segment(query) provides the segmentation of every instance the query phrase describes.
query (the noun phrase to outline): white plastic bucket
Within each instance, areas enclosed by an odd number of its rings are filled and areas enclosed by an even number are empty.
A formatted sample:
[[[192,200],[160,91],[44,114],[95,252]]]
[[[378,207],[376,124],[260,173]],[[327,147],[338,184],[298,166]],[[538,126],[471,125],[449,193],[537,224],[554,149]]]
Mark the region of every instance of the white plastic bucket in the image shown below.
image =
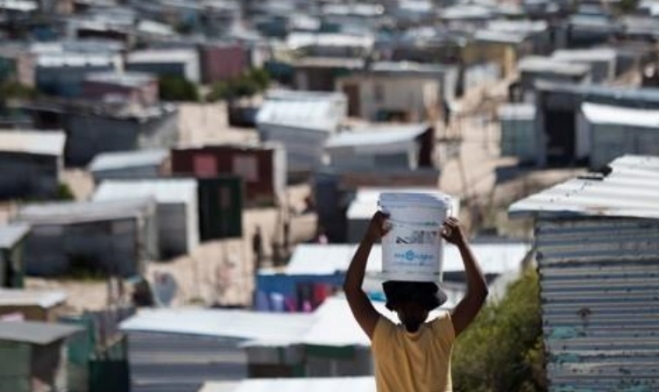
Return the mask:
[[[381,193],[379,200],[379,208],[384,212],[389,214],[390,231],[382,238],[382,253],[383,277],[388,280],[427,282],[428,281],[439,282],[442,277],[443,255],[443,240],[440,234],[442,223],[451,213],[452,202],[451,197],[440,192],[432,193]]]

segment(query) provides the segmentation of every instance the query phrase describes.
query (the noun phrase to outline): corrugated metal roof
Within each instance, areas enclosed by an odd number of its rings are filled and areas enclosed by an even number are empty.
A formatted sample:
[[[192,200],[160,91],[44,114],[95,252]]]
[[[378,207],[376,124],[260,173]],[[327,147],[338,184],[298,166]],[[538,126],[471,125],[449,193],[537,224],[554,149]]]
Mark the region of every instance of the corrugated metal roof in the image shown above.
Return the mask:
[[[0,0],[0,8],[3,9],[16,11],[23,12],[28,12],[37,11],[39,7],[38,3],[36,1],[26,0]]]
[[[82,330],[81,328],[69,325],[50,323],[28,322],[6,322],[0,321],[0,340],[33,344],[40,345],[44,345],[52,343],[58,340],[66,338]]]
[[[61,202],[38,204],[30,204],[20,208],[18,214],[12,221],[17,222],[22,222],[34,225],[50,225],[79,223],[126,218],[134,218],[142,216],[146,213],[152,213],[155,209],[155,200],[152,198],[137,198],[139,199],[108,201],[88,202]]]
[[[520,44],[524,42],[527,38],[526,34],[519,32],[512,32],[492,30],[478,30],[474,35],[474,39],[478,41],[491,42],[501,43],[516,44]]]
[[[552,53],[551,57],[559,61],[565,61],[570,62],[574,61],[579,62],[608,61],[615,61],[617,56],[616,50],[611,48],[591,48],[589,49],[565,49],[557,50]]]
[[[659,341],[656,332],[659,327],[659,287],[656,283],[659,273],[659,195],[659,159],[655,157],[625,156],[612,162],[613,172],[599,180],[572,180],[514,204],[510,212],[541,213],[534,229],[540,280],[544,339],[547,352],[547,374],[551,390],[608,391],[656,391],[659,387],[659,373],[656,366],[659,356]]]
[[[528,56],[521,59],[518,63],[518,68],[520,72],[547,73],[559,74],[573,76],[581,76],[590,72],[590,66],[585,64],[578,64],[559,61],[549,57],[535,56]]]
[[[0,249],[10,249],[18,242],[28,234],[30,229],[29,225],[25,224],[16,223],[14,224],[9,224],[0,226]]]
[[[359,188],[355,198],[348,208],[347,215],[348,219],[370,219],[378,209],[378,201],[381,193],[395,192],[396,193],[411,193],[434,194],[440,191],[436,188]],[[460,201],[458,197],[453,197],[452,214],[457,216],[459,213]]]
[[[197,61],[198,57],[196,50],[192,49],[180,49],[150,49],[130,52],[127,56],[127,63],[163,63],[184,62]]]
[[[533,33],[547,31],[548,27],[547,21],[516,20],[496,20],[488,21],[487,26],[488,30],[512,32]]]
[[[292,50],[296,50],[312,46],[326,46],[349,47],[359,47],[367,49],[373,46],[375,37],[367,35],[358,35],[335,33],[292,32],[294,33],[289,34],[286,40],[287,47]]]
[[[91,53],[69,52],[57,53],[49,53],[39,54],[37,60],[37,65],[44,68],[51,67],[94,67],[113,66],[118,59],[119,59],[115,53]]]
[[[304,378],[282,379],[252,379],[243,381],[236,385],[231,383],[217,382],[210,382],[205,384],[199,392],[270,392],[274,391],[281,392],[298,392],[302,391],[325,392],[345,392],[349,391],[372,392],[376,392],[375,378],[371,377],[335,377],[333,378]]]
[[[154,180],[106,180],[102,182],[95,192],[92,199],[95,201],[105,201],[152,197],[159,203],[188,203],[197,199],[197,182],[193,179],[156,179]]]
[[[540,81],[536,83],[536,89],[554,92],[562,92],[578,94],[582,96],[584,100],[594,102],[604,100],[613,102],[622,101],[633,102],[640,107],[640,103],[646,102],[655,105],[659,105],[659,88],[636,88],[625,86],[612,86],[593,84],[560,83],[545,81]]]
[[[354,346],[360,346],[369,347],[371,344],[370,340],[360,327],[351,312],[348,302],[343,298],[334,297],[326,299],[313,315],[317,321],[306,333],[295,341],[303,344],[335,347]],[[380,302],[373,302],[373,305],[380,314],[398,324],[399,322],[397,315],[386,308],[384,303]],[[430,319],[435,318],[447,311],[445,310],[434,310],[429,315]]]
[[[104,153],[95,156],[89,166],[89,171],[98,171],[120,169],[143,166],[154,166],[162,164],[164,160],[169,157],[169,150],[157,149],[155,150],[144,150],[120,152]]]
[[[97,73],[90,73],[85,76],[85,80],[95,82],[112,84],[129,87],[139,87],[145,84],[153,82],[157,79],[157,77],[148,73],[132,72],[101,72]]]
[[[655,156],[625,155],[614,160],[608,165],[612,170],[614,175],[619,174],[624,174],[629,177],[648,177],[659,176],[659,157]],[[610,176],[610,178],[618,178],[614,176]]]
[[[430,127],[426,124],[418,124],[416,125],[411,125],[391,126],[379,129],[359,130],[351,132],[344,132],[334,135],[327,140],[325,147],[330,149],[335,148],[348,147],[373,146],[391,144],[406,142],[412,142],[420,135],[427,131]]]
[[[518,104],[504,104],[500,106],[497,110],[497,115],[499,119],[510,119],[531,120],[535,118],[536,114],[536,107],[534,104],[524,103]]]
[[[347,271],[350,262],[357,248],[355,244],[300,244],[295,249],[285,271],[289,275],[330,275]],[[501,274],[518,270],[521,262],[531,249],[530,244],[523,242],[491,243],[481,243],[477,242],[470,245],[484,273],[489,274]],[[459,250],[453,244],[446,244],[444,248],[444,264],[443,268],[444,272],[463,271],[464,267]],[[378,274],[382,269],[382,245],[374,245],[370,254],[367,266],[367,273]]]
[[[38,306],[44,308],[49,308],[64,303],[68,297],[65,291],[47,291],[37,290],[15,289],[0,289],[0,306]]]
[[[64,132],[58,131],[38,131],[16,130],[0,130],[0,151],[9,152],[16,152],[40,155],[57,156],[63,155],[66,136]]]
[[[305,334],[311,327],[315,321],[313,315],[309,314],[255,312],[238,310],[204,309],[180,308],[182,309],[145,309],[121,324],[121,330],[128,332],[133,331],[174,333],[192,335],[213,336],[249,340],[277,341],[288,342],[293,337],[299,337]]]
[[[258,112],[256,118],[257,127],[264,125],[276,125],[300,129],[314,130],[328,132],[335,132],[338,128],[340,123],[345,119],[346,99],[344,95],[340,93],[305,92],[291,91],[273,91],[268,94],[265,101]]]
[[[644,174],[640,171],[631,174],[627,171],[618,169],[608,176],[592,179],[572,179],[512,204],[509,209],[509,213],[513,216],[533,214],[543,216],[607,216],[649,218],[659,218],[659,199],[657,195],[657,176]]]
[[[584,102],[581,107],[582,111],[589,122],[597,124],[608,124],[623,125],[635,127],[652,128],[659,131],[659,110],[641,109],[621,107]]]

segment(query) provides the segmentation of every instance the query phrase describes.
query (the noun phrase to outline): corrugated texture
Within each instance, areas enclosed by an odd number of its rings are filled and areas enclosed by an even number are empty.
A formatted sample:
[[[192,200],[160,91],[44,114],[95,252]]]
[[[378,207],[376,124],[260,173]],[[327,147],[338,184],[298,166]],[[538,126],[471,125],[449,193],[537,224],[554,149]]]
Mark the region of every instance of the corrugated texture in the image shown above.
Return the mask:
[[[132,384],[131,392],[197,392],[204,383],[212,381],[232,382],[236,383],[248,376],[246,354],[238,346],[238,341],[231,339],[220,339],[212,337],[186,336],[167,334],[129,332],[128,339],[130,372]]]
[[[659,201],[656,177],[652,178],[636,177],[623,173],[618,174],[614,172],[609,176],[599,179],[573,179],[555,186],[510,205],[509,211],[511,215],[528,215],[532,214],[544,216],[620,216],[644,218],[659,218]]]
[[[372,392],[376,391],[375,379],[372,377],[357,377],[353,378],[319,378],[289,379],[263,379],[245,380],[233,389],[228,389],[224,383],[206,383],[199,392],[223,392],[227,391],[238,392],[268,392],[272,391],[283,392],[313,391],[316,392],[344,392],[349,391]]]
[[[655,220],[592,217],[556,220],[542,219],[536,225],[536,238],[541,285],[544,338],[549,354],[547,368],[552,392],[571,387],[581,391],[653,391],[659,389],[659,371],[656,366],[659,361],[659,319],[655,316],[659,310],[659,286],[655,283],[659,275],[659,222]]]
[[[625,157],[616,166],[626,167],[627,171],[613,173],[599,180],[571,180],[514,204],[510,213],[533,213],[537,215],[535,238],[540,279],[544,338],[547,351],[547,372],[551,391],[637,391],[646,392],[659,390],[659,371],[656,366],[659,361],[659,320],[656,316],[659,309],[659,238],[657,166],[652,169],[653,158],[646,161],[641,157]],[[655,176],[644,176],[635,167],[644,167]]]

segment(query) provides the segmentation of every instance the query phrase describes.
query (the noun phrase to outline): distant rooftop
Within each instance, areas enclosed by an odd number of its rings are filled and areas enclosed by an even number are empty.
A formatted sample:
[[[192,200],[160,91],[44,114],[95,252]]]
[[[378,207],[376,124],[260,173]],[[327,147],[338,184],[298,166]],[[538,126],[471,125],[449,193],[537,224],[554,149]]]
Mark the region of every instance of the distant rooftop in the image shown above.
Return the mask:
[[[154,150],[143,150],[120,152],[115,152],[103,153],[95,156],[89,166],[89,170],[93,172],[99,171],[137,167],[155,165],[159,165],[169,157],[169,151],[164,149],[158,149]]]
[[[85,76],[85,80],[88,81],[100,83],[105,83],[124,86],[127,87],[139,87],[156,80],[156,76],[150,74],[137,72],[101,72],[97,73],[90,73]]]
[[[335,131],[345,116],[346,97],[341,93],[333,93],[302,91],[275,90],[268,93],[265,100],[256,117],[257,126],[261,124],[270,124],[286,126],[303,129],[311,129],[328,132]]]
[[[551,58],[561,61],[569,62],[574,61],[584,62],[601,61],[615,61],[617,54],[616,50],[612,48],[593,48],[589,49],[567,49],[557,50],[552,53]]]
[[[0,289],[0,307],[7,306],[38,306],[45,309],[50,308],[64,303],[67,298],[66,292],[62,291],[29,290],[23,289]]]
[[[44,131],[22,130],[0,130],[0,151],[52,156],[58,157],[63,155],[66,138],[65,132],[59,131]]]
[[[28,204],[20,208],[17,216],[12,219],[13,222],[22,222],[34,225],[55,225],[101,221],[125,218],[137,218],[155,210],[155,202],[153,198],[138,198],[138,199],[95,202],[88,201],[82,202],[55,202],[35,204]]]
[[[519,104],[504,104],[499,107],[497,111],[497,114],[500,119],[534,119],[536,114],[536,108],[535,104],[525,103]]]
[[[584,102],[582,105],[582,110],[587,120],[592,123],[599,124],[611,124],[635,127],[650,128],[659,132],[659,110],[639,109],[599,104]]]
[[[296,392],[305,391],[326,392],[345,391],[376,392],[375,377],[333,377],[331,378],[303,378],[281,379],[276,378],[268,379],[249,379],[237,382],[215,381],[205,383],[200,392],[269,392],[273,391],[282,392]]]
[[[585,64],[577,64],[559,61],[548,57],[536,56],[528,56],[521,59],[518,63],[518,68],[520,72],[543,73],[549,73],[573,76],[581,76],[590,72],[590,66]]]
[[[337,33],[322,33],[300,32],[294,32],[289,34],[286,41],[288,47],[293,50],[301,49],[305,47],[316,46],[356,47],[369,48],[374,44],[374,37],[365,35],[357,35]]]
[[[197,52],[193,49],[148,49],[138,51],[130,52],[127,57],[127,62],[132,63],[150,63],[173,62],[186,62],[197,58]]]
[[[429,125],[425,124],[419,124],[417,125],[409,125],[391,126],[379,128],[370,128],[367,130],[360,130],[349,132],[342,132],[332,136],[327,141],[325,147],[330,149],[343,147],[383,145],[405,142],[410,142],[414,140],[429,129]]]
[[[25,343],[39,345],[47,345],[70,336],[83,330],[79,327],[61,324],[33,322],[6,322],[0,321],[0,341],[5,341],[21,343]]]
[[[16,223],[17,224],[9,224],[0,226],[0,249],[11,249],[15,245],[28,234],[30,229],[29,225]],[[2,297],[0,294],[0,300]]]
[[[139,180],[106,180],[102,182],[95,192],[93,198],[94,201],[118,200],[145,197],[153,197],[158,203],[188,203],[192,199],[196,199],[197,195],[197,182],[193,179],[167,179]]]

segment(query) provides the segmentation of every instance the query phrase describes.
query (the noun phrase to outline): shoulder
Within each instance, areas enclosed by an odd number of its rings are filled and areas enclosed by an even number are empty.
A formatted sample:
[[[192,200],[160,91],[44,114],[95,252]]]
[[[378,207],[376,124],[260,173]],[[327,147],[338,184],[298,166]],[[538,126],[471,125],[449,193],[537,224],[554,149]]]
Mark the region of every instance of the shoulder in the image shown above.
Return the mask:
[[[453,324],[451,317],[450,312],[446,312],[430,322],[430,326],[433,332],[433,335],[437,338],[448,343],[452,343],[455,339],[455,332]]]
[[[379,347],[386,346],[391,344],[393,335],[395,335],[397,330],[397,326],[390,320],[386,317],[381,315],[378,318],[373,334],[372,341],[372,346],[375,352]]]

